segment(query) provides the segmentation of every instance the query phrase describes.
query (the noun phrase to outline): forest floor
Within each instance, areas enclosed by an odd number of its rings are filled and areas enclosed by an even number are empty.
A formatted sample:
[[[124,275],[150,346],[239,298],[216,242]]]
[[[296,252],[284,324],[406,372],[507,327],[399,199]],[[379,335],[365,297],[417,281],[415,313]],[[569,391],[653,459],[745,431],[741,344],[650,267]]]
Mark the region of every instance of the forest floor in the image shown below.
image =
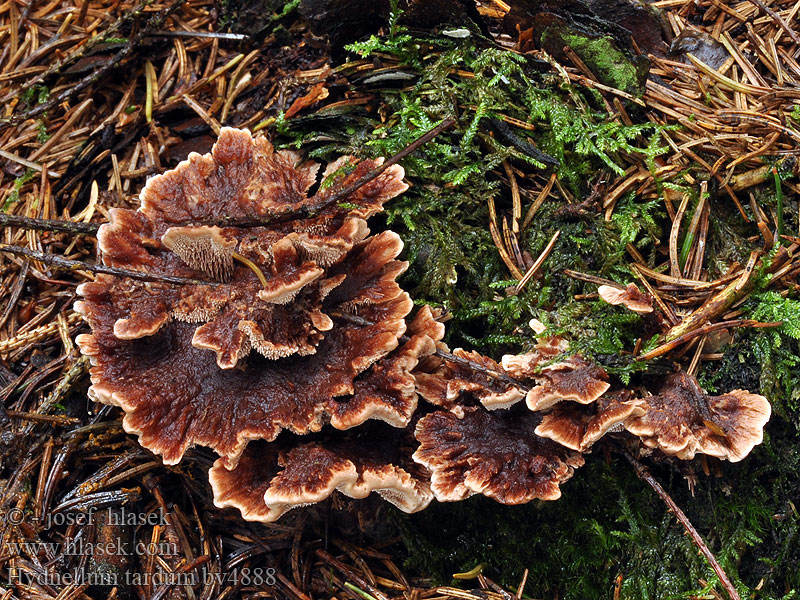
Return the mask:
[[[93,234],[16,226],[8,217],[106,223],[111,207],[136,208],[143,183],[195,153],[209,152],[222,126],[246,128],[313,159],[390,157],[450,116],[456,124],[402,161],[410,188],[370,224],[374,230],[390,227],[402,237],[410,267],[401,282],[414,300],[449,312],[447,343],[493,356],[524,351],[536,341],[528,322],[536,317],[620,382],[631,386],[679,365],[712,393],[742,388],[768,397],[774,411],[763,442],[743,461],[642,459],[702,536],[741,598],[790,599],[800,592],[800,308],[800,223],[797,152],[800,140],[800,36],[795,31],[800,3],[794,0],[660,0],[645,8],[620,1],[524,2],[410,2],[402,12],[388,2],[80,1],[27,2],[8,0],[0,5],[0,213],[3,244],[92,263],[97,253]],[[5,250],[0,262],[0,598],[292,598],[508,600],[512,598],[726,598],[731,594],[667,507],[613,444],[596,448],[557,501],[505,507],[483,497],[433,506],[414,516],[369,501],[362,512],[341,496],[267,524],[244,522],[238,511],[214,508],[206,475],[214,453],[193,448],[179,465],[167,466],[122,430],[120,410],[87,400],[89,364],[73,340],[88,328],[73,308],[77,285],[94,277],[86,268],[63,269]],[[633,281],[656,298],[664,320],[659,325],[598,300],[597,284],[627,285]],[[114,539],[129,535],[147,551],[98,557],[64,552],[65,539]],[[163,523],[86,522],[73,515],[108,509],[170,515]],[[126,585],[106,585],[100,575],[110,570],[127,575]]]

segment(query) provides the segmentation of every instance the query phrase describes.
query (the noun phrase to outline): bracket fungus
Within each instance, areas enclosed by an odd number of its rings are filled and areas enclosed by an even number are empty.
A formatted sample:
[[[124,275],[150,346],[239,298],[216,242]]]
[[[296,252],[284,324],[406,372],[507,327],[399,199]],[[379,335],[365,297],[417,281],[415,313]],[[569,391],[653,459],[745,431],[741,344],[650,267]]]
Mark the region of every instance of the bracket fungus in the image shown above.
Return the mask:
[[[401,166],[379,169],[383,159],[360,161],[345,156],[327,166],[316,194],[309,195],[319,168],[245,130],[223,128],[210,155],[193,154],[174,169],[150,179],[141,193],[139,210],[110,209],[111,220],[98,230],[98,249],[105,265],[151,274],[177,276],[183,284],[102,274],[78,287],[77,309],[92,331],[77,337],[80,350],[91,359],[91,398],[124,409],[123,427],[168,464],[176,464],[193,444],[211,447],[219,456],[209,475],[217,507],[237,507],[247,520],[273,521],[292,508],[322,500],[336,491],[356,499],[375,492],[407,513],[422,509],[434,498],[449,502],[480,493],[507,504],[556,499],[593,444],[609,431],[625,431],[668,454],[687,459],[700,452],[733,461],[740,460],[759,442],[771,409],[765,398],[739,390],[708,397],[688,375],[672,375],[654,395],[643,398],[629,390],[613,388],[605,370],[574,353],[562,337],[544,337],[526,354],[504,356],[502,362],[458,348],[451,354],[443,343],[444,327],[434,310],[424,306],[412,317],[412,300],[396,281],[408,264],[397,259],[404,245],[391,230],[371,235],[366,220],[407,188]],[[545,326],[534,320],[531,325],[539,335]],[[644,313],[646,299],[634,298]]]
[[[476,352],[470,352],[457,348],[452,354],[453,360],[439,360],[432,372],[422,373],[418,376],[420,394],[433,404],[445,408],[452,408],[459,405],[466,394],[478,399],[488,410],[510,407],[524,397],[524,391],[512,383],[497,378],[494,374],[503,374],[503,369],[493,360]]]
[[[413,303],[394,280],[407,266],[396,258],[403,244],[392,231],[370,236],[365,219],[380,210],[385,201],[405,190],[402,168],[395,165],[348,197],[351,209],[325,205],[316,215],[304,216],[330,194],[358,178],[380,162],[342,159],[328,166],[322,191],[309,198],[306,192],[315,181],[317,165],[300,165],[296,153],[274,151],[267,140],[244,131],[224,128],[210,155],[193,154],[175,169],[150,179],[141,193],[140,210],[114,209],[98,234],[99,249],[104,263],[138,270],[209,278],[209,284],[175,286],[103,276],[78,288],[82,299],[76,306],[93,331],[77,338],[82,352],[91,358],[92,397],[125,409],[124,427],[169,464],[175,464],[192,444],[209,445],[233,466],[250,438],[272,440],[285,428],[299,435],[320,430],[326,422],[341,430],[374,417],[399,426],[408,422],[416,404],[411,382],[406,381],[391,399],[361,390],[354,381],[372,368],[404,372],[423,344],[406,351],[391,364],[376,364],[399,345]],[[270,220],[262,226],[216,226],[222,214],[228,219]],[[333,321],[338,313],[358,313],[369,325]]]
[[[531,411],[545,410],[562,401],[571,401],[586,404],[592,403],[609,389],[608,374],[601,368],[577,354],[559,362],[551,363],[555,358],[566,351],[568,345],[562,338],[556,337],[541,340],[531,352],[520,355],[505,355],[502,360],[503,367],[510,376],[520,379],[535,380],[535,385],[529,389],[526,395],[526,404]]]
[[[559,402],[566,400],[586,404],[592,403],[609,389],[608,376],[603,369],[576,355],[562,362],[544,367],[535,377],[537,385],[528,391],[526,402],[530,410],[537,411],[544,410]]]
[[[583,465],[584,461],[580,454],[535,434],[534,430],[539,419],[538,415],[525,411],[518,414],[507,411],[487,411],[480,407],[465,408],[461,415],[446,411],[437,411],[422,418],[417,425],[415,435],[420,445],[413,458],[431,470],[431,488],[438,501],[455,501],[480,493],[505,504],[522,504],[536,499],[555,500],[561,496],[560,484],[571,477],[575,469]]]
[[[336,491],[352,498],[364,498],[373,491],[405,512],[415,512],[426,507],[433,498],[425,470],[400,449],[409,443],[401,438],[407,431],[377,425],[351,436],[304,442],[298,436],[291,440],[282,437],[271,443],[261,441],[251,442],[234,469],[227,468],[222,459],[217,460],[209,473],[209,477],[217,506],[238,508],[245,519],[266,522],[275,521],[290,509],[322,501]]]
[[[705,393],[694,378],[684,373],[675,373],[665,379],[656,395],[644,398],[645,408],[644,413],[626,420],[624,426],[627,431],[640,438],[646,446],[660,449],[665,453],[686,460],[694,458],[697,452],[733,462],[741,461],[757,445],[763,441],[763,428],[770,418],[771,408],[765,397],[737,389],[720,396],[712,396]]]
[[[608,433],[639,437],[643,444],[682,459],[692,459],[697,452],[732,461],[740,460],[761,440],[770,410],[765,397],[738,390],[717,397],[704,394],[693,378],[682,372],[663,379],[658,395],[643,397],[632,389],[613,387],[606,371],[577,354],[569,355],[567,342],[559,337],[542,337],[529,353],[503,356],[501,365],[479,354],[456,350],[450,358],[426,359],[428,366],[418,378],[420,394],[441,409],[419,419],[415,434],[420,445],[413,458],[431,470],[431,490],[438,501],[455,501],[480,493],[507,504],[517,504],[536,499],[558,499],[561,486],[583,462],[582,455]],[[528,411],[513,404],[525,395]],[[477,372],[470,372],[464,361],[469,360]]]
[[[623,389],[604,394],[588,407],[566,402],[559,404],[543,416],[541,423],[534,429],[537,435],[548,438],[576,451],[585,452],[609,431],[620,431],[623,427],[623,423],[631,417],[644,415],[645,411],[643,401],[637,399],[631,390]]]

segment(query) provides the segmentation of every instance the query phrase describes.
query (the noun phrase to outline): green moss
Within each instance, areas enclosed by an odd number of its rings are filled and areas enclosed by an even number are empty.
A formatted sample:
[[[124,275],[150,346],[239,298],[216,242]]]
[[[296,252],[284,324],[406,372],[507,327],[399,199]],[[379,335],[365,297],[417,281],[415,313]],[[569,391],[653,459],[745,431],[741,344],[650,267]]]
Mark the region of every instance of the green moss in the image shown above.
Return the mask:
[[[529,570],[527,593],[534,598],[592,599],[609,598],[620,576],[620,598],[661,600],[703,596],[709,592],[700,579],[724,595],[716,577],[673,516],[645,484],[638,480],[626,461],[604,462],[602,456],[588,457],[586,466],[562,487],[563,495],[557,502],[541,502],[517,507],[501,506],[481,496],[453,504],[434,504],[421,514],[397,517],[408,552],[407,567],[433,575],[440,584],[448,584],[454,572],[466,571],[483,562],[487,576],[514,588],[525,569]],[[743,464],[719,464],[721,477],[699,477],[693,494],[681,474],[664,467],[653,472],[689,517],[744,597],[768,599],[790,598],[800,583],[800,546],[797,539],[800,520],[796,507],[785,499],[800,497],[800,483],[795,475],[800,466],[800,451],[785,435],[796,435],[796,430],[778,431]],[[778,422],[771,429],[785,428],[785,422]]]
[[[22,102],[29,107],[36,105],[45,103],[49,99],[50,91],[48,87],[44,85],[37,84],[25,89],[21,96]]]
[[[633,64],[627,56],[618,48],[610,37],[606,36],[594,38],[573,33],[561,33],[562,39],[581,59],[598,78],[606,84],[635,95],[641,95],[643,91],[642,86],[642,69]],[[543,38],[556,33],[548,30],[543,34]]]
[[[23,186],[29,181],[35,177],[37,173],[32,169],[26,169],[25,173],[14,180],[12,192],[8,196],[0,210],[0,212],[6,212],[10,209],[12,205],[19,201],[19,194]]]
[[[547,178],[550,174],[529,147],[558,159],[558,181],[580,200],[587,197],[599,173],[619,174],[635,152],[655,171],[655,157],[664,151],[658,129],[645,122],[628,128],[609,117],[591,93],[565,85],[527,57],[483,46],[470,39],[456,41],[405,31],[394,18],[387,34],[349,46],[351,51],[409,75],[401,87],[361,86],[345,64],[338,71],[373,95],[381,116],[358,109],[276,120],[277,142],[306,151],[313,158],[332,159],[344,153],[366,157],[391,156],[448,116],[457,115],[458,123],[402,162],[411,188],[370,223],[373,230],[390,227],[401,235],[410,267],[401,283],[416,301],[449,308],[448,344],[476,349],[493,356],[527,349],[535,339],[526,322],[535,316],[574,341],[572,348],[599,362],[621,382],[638,385],[642,370],[661,367],[632,360],[636,339],[654,334],[658,324],[619,308],[574,297],[594,293],[598,286],[564,276],[566,268],[626,283],[633,279],[625,246],[632,243],[652,266],[663,263],[669,220],[662,197],[642,199],[629,194],[618,201],[610,221],[605,220],[600,201],[570,213],[562,199],[547,199],[521,238],[522,249],[537,257],[557,230],[561,233],[539,280],[531,280],[520,294],[509,293],[512,283],[489,234],[488,200],[492,198],[501,216],[511,210],[510,192],[499,182],[504,160],[535,177]],[[451,576],[485,562],[488,576],[514,587],[526,567],[529,571],[527,593],[533,597],[590,599],[611,597],[619,575],[621,599],[658,599],[709,596],[701,579],[722,593],[714,574],[657,497],[637,478],[628,464],[597,452],[564,488],[560,501],[509,507],[478,496],[460,503],[435,504],[419,515],[397,515],[412,571],[449,583]],[[693,477],[692,465],[665,464],[653,471],[707,540],[745,598],[782,599],[799,585],[798,514],[788,499],[799,497],[800,452],[796,447],[798,367],[793,361],[800,351],[791,329],[739,331],[722,361],[705,363],[701,375],[705,385],[760,390],[776,400],[777,415],[769,425],[767,441],[742,463],[711,466],[721,477],[699,476],[693,497],[682,475]],[[711,277],[734,261],[744,262],[752,248],[746,238],[756,231],[727,206],[712,204],[708,248]],[[629,90],[639,75],[637,67],[601,38],[568,41],[586,62],[609,68],[610,85]],[[782,299],[761,288],[743,308],[752,318],[799,320],[793,298]],[[532,130],[509,126],[510,137],[496,127],[507,117],[532,124]],[[658,181],[659,191],[676,184]]]
[[[651,158],[664,150],[658,142],[640,146],[642,140],[655,140],[656,127],[648,123],[626,126],[591,107],[594,100],[537,71],[539,67],[526,57],[494,47],[487,48],[473,39],[459,40],[413,34],[398,24],[394,14],[387,34],[347,46],[360,57],[374,57],[412,77],[404,88],[370,89],[380,98],[382,123],[363,113],[352,112],[339,116],[323,114],[305,120],[276,118],[275,127],[289,147],[310,149],[310,156],[329,159],[343,153],[369,157],[393,155],[448,116],[458,115],[458,123],[402,162],[412,189],[388,206],[383,218],[403,238],[411,267],[401,282],[417,301],[449,308],[456,317],[448,326],[449,343],[491,353],[519,348],[532,340],[525,324],[534,315],[537,304],[562,300],[562,291],[552,294],[544,287],[532,282],[519,297],[506,295],[508,273],[489,234],[488,199],[493,198],[500,212],[508,210],[511,198],[494,174],[505,160],[531,171],[544,168],[542,152],[557,160],[559,181],[578,195],[585,194],[590,178],[603,169],[622,174],[623,155],[637,153]],[[606,225],[598,214],[587,222],[548,222],[548,212],[558,210],[559,202],[545,205],[527,234],[525,250],[536,256],[559,227],[563,233],[550,261],[554,268],[590,268],[599,261],[603,271],[618,277],[625,273],[622,237],[639,240],[641,228],[651,225],[631,219]],[[503,124],[506,117],[533,124],[533,131]],[[326,139],[335,142],[319,143],[319,127],[324,127]],[[345,64],[339,70],[346,75],[349,67]]]

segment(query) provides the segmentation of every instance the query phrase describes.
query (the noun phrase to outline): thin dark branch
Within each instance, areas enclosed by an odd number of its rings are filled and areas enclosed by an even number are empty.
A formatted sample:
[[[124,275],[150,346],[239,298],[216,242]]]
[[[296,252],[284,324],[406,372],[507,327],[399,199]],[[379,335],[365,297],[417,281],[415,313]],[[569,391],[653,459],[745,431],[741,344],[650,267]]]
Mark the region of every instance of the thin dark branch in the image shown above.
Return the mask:
[[[410,144],[400,152],[388,159],[382,164],[350,184],[333,192],[328,196],[323,195],[315,202],[310,202],[299,209],[276,215],[270,215],[260,218],[244,217],[235,217],[223,218],[213,224],[222,226],[255,227],[288,221],[293,219],[314,216],[326,208],[344,199],[365,185],[378,177],[390,167],[396,164],[455,123],[455,119],[451,117],[446,119]]]
[[[84,234],[95,235],[100,226],[100,223],[94,223],[74,222],[65,220],[49,219],[40,219],[2,213],[0,213],[0,226],[5,227],[18,227],[31,230],[46,231],[63,232],[75,234]]]
[[[22,292],[25,286],[27,275],[30,265],[30,261],[24,261],[17,275],[13,290],[10,297],[6,308],[0,318],[0,328],[4,325],[14,310]]]
[[[664,489],[660,484],[640,462],[628,452],[623,452],[632,465],[638,477],[650,486],[665,503],[689,535],[694,543],[704,556],[718,577],[722,585],[732,600],[741,600],[737,591],[725,572],[685,514]]]
[[[469,360],[441,350],[437,349],[434,354],[443,358],[448,361],[461,365],[518,388],[523,392],[527,392],[530,388],[526,385],[502,372],[493,370],[473,361]]]
[[[434,354],[446,360],[468,368],[494,379],[515,387],[525,392],[529,391],[530,388],[522,382],[509,376],[503,372],[488,368],[484,365],[439,349],[435,349]],[[356,315],[352,315],[347,313],[333,312],[330,316],[361,326],[370,326],[376,324],[372,322]],[[407,342],[411,337],[404,335],[399,338],[402,343]]]
[[[236,227],[256,227],[289,221],[298,218],[313,216],[328,207],[344,199],[385,172],[392,165],[396,164],[455,123],[455,119],[448,118],[410,144],[397,154],[388,159],[382,164],[350,184],[333,192],[330,196],[323,196],[315,201],[310,202],[298,210],[292,210],[281,214],[258,217],[222,217],[214,221],[197,223],[202,224]],[[94,234],[101,225],[96,223],[78,223],[61,220],[48,220],[0,214],[0,226],[12,226],[45,231],[60,231],[77,234]]]
[[[80,261],[68,259],[60,256],[40,252],[17,246],[0,244],[0,251],[30,258],[52,266],[58,269],[68,271],[86,270],[91,272],[108,274],[120,277],[127,277],[138,280],[164,283],[176,285],[202,285],[213,286],[222,285],[218,282],[194,279],[163,274],[150,273],[96,264],[87,263]]]

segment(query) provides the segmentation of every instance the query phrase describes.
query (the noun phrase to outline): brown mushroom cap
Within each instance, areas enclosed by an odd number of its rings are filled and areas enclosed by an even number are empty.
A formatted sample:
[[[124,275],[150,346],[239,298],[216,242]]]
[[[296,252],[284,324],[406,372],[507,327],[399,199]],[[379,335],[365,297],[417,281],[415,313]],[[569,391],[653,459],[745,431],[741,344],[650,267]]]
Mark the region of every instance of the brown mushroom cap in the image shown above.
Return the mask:
[[[169,226],[214,221],[222,215],[230,217],[247,217],[291,214],[308,206],[307,191],[315,182],[319,165],[314,163],[299,164],[301,156],[291,151],[274,151],[268,140],[261,136],[253,138],[247,130],[223,127],[210,155],[192,154],[176,168],[148,180],[140,194],[141,212],[153,222]],[[288,234],[293,231],[315,233],[315,228],[305,228],[302,224],[325,224],[327,232],[346,215],[365,219],[379,211],[386,200],[405,191],[402,168],[395,164],[377,178],[354,192],[346,200],[359,208],[343,212],[338,206],[331,206],[319,212],[317,217],[284,222],[280,228]],[[343,157],[329,165],[323,177],[326,181],[314,200],[319,200],[335,192],[341,185],[355,181],[384,160],[380,159],[359,162],[353,157]]]
[[[529,352],[517,355],[504,355],[501,362],[503,369],[512,377],[520,379],[531,379],[536,377],[540,366],[554,360],[560,355],[566,352],[568,348],[568,342],[559,336],[555,336],[538,340],[534,348]]]
[[[517,355],[505,355],[502,359],[502,367],[511,377],[521,380],[533,380],[537,383],[527,391],[526,402],[530,410],[537,411],[546,410],[562,400],[569,400],[583,404],[587,404],[593,402],[609,389],[608,376],[603,369],[576,354],[558,363],[548,365],[568,350],[568,342],[559,336],[541,338],[530,352]],[[544,330],[538,320],[535,330],[540,333]]]
[[[505,408],[514,404],[524,397],[524,392],[515,385],[507,383],[491,373],[499,375],[505,374],[503,368],[493,360],[474,351],[470,352],[462,349],[455,349],[452,354],[477,366],[478,368],[434,356],[415,372],[419,394],[431,403],[443,408],[452,409],[464,401],[464,394],[469,394],[478,400],[489,410]]]
[[[653,312],[653,300],[651,296],[640,291],[635,283],[629,283],[625,288],[621,289],[613,286],[605,285],[601,285],[598,289],[598,293],[601,299],[612,305],[623,305],[631,311],[641,314],[645,314]]]
[[[592,403],[609,389],[608,375],[603,369],[579,356],[575,355],[565,361],[545,367],[535,377],[538,385],[530,389],[527,394],[526,401],[528,408],[533,411],[544,411],[560,401],[567,400],[584,404]]]
[[[763,441],[763,428],[769,419],[771,410],[769,403],[764,397],[741,390],[735,390],[721,396],[709,396],[699,386],[696,380],[685,373],[676,373],[667,377],[656,395],[645,398],[646,410],[643,415],[628,419],[624,424],[626,430],[642,439],[644,444],[683,459],[692,459],[698,452],[733,462],[741,460],[758,444]]]
[[[447,360],[447,400],[452,402],[458,399],[462,393],[469,393],[473,395],[489,410],[509,407],[524,398],[524,392],[518,388],[472,367],[453,362]],[[454,349],[453,354],[474,364],[479,365],[490,372],[503,373],[502,367],[492,359],[473,351],[466,351],[462,349]]]
[[[736,389],[721,396],[709,396],[709,402],[714,421],[720,425],[725,434],[724,438],[714,434],[713,430],[707,427],[705,431],[701,430],[698,451],[702,453],[732,462],[737,462],[745,458],[755,446],[763,442],[763,429],[771,415],[771,406],[764,396],[750,393],[745,390]]]
[[[421,446],[412,457],[431,471],[431,488],[438,501],[456,501],[480,493],[505,504],[521,504],[535,499],[554,500],[561,496],[559,484],[571,477],[574,469],[584,464],[581,455],[534,434],[538,416],[528,412],[516,413],[505,410],[489,412],[480,407],[463,408],[461,418],[452,412],[438,411],[425,416],[418,422],[415,435]]]
[[[403,443],[394,432],[373,428],[357,437],[300,443],[297,438],[267,443],[259,441],[250,443],[236,466],[229,470],[222,459],[216,461],[209,474],[216,507],[238,507],[244,519],[268,522],[275,521],[290,509],[322,501],[336,491],[352,498],[363,498],[374,491],[405,512],[416,512],[426,507],[433,497],[427,481],[427,474],[418,466],[402,457],[399,448]]]
[[[175,169],[150,179],[141,193],[142,206],[138,212],[113,208],[110,223],[102,226],[97,236],[104,263],[109,265],[198,278],[209,276],[228,284],[210,294],[211,286],[161,286],[143,281],[128,285],[143,288],[134,307],[120,318],[115,332],[124,340],[153,334],[172,317],[198,324],[195,344],[215,352],[220,368],[232,368],[253,349],[269,358],[313,353],[323,333],[331,327],[330,318],[315,307],[342,279],[327,276],[325,269],[341,261],[352,248],[369,234],[364,219],[382,209],[383,202],[406,189],[401,168],[395,165],[346,199],[358,207],[344,210],[337,204],[320,209],[315,216],[289,219],[286,212],[321,203],[330,194],[359,177],[382,161],[364,161],[356,166],[350,156],[336,161],[338,166],[352,165],[349,169],[329,169],[324,189],[311,199],[305,194],[314,181],[318,165],[297,165],[298,156],[291,152],[275,152],[265,138],[252,138],[248,131],[224,128],[210,155],[193,154]],[[284,219],[268,227],[220,227],[201,224],[221,217],[253,219],[272,217]],[[287,336],[285,330],[274,331],[272,323],[293,322],[293,334]],[[384,251],[397,253],[402,246],[397,237]],[[232,267],[233,251],[243,259]]]
[[[424,306],[419,310],[406,331],[407,340],[398,348],[376,363],[363,375],[355,378],[352,395],[334,399],[328,406],[331,425],[342,430],[357,426],[369,419],[378,419],[396,427],[404,427],[408,425],[417,407],[416,368],[420,360],[434,352],[437,343],[444,335],[444,326],[436,321],[430,307]]]
[[[253,139],[248,132],[224,128],[210,156],[191,155],[179,168],[148,180],[139,212],[112,209],[112,223],[102,226],[98,236],[104,262],[116,266],[200,278],[204,275],[161,242],[168,230],[219,238],[260,269],[273,290],[284,289],[266,300],[258,296],[264,290],[254,270],[237,262],[230,281],[221,285],[169,285],[103,276],[78,288],[83,299],[75,306],[92,328],[91,334],[78,336],[79,347],[92,361],[92,398],[124,408],[126,430],[140,435],[141,443],[174,464],[192,443],[211,446],[233,465],[249,439],[274,439],[283,428],[301,434],[319,430],[329,419],[333,426],[347,429],[375,417],[403,427],[417,404],[410,371],[435,343],[425,335],[413,336],[395,355],[386,356],[398,347],[412,303],[395,281],[407,264],[394,259],[403,247],[397,235],[389,231],[369,238],[364,218],[381,209],[382,203],[405,189],[400,167],[393,167],[346,199],[359,207],[349,210],[335,203],[312,217],[279,222],[270,227],[210,227],[196,222],[225,216],[250,218],[292,211],[317,202],[359,177],[381,161],[365,161],[346,171],[330,171],[335,183],[309,199],[306,195],[317,167],[297,167],[295,154],[274,152],[264,138]],[[336,314],[357,311],[366,324],[332,320]],[[433,322],[428,331],[440,340],[440,327]],[[338,164],[353,164],[349,157]]]
[[[607,393],[588,406],[583,406],[568,402],[559,403],[549,412],[543,416],[541,423],[537,426],[535,433],[576,451],[585,452],[607,432],[618,427],[628,418],[644,414],[643,402],[635,398],[632,391],[625,389]]]

